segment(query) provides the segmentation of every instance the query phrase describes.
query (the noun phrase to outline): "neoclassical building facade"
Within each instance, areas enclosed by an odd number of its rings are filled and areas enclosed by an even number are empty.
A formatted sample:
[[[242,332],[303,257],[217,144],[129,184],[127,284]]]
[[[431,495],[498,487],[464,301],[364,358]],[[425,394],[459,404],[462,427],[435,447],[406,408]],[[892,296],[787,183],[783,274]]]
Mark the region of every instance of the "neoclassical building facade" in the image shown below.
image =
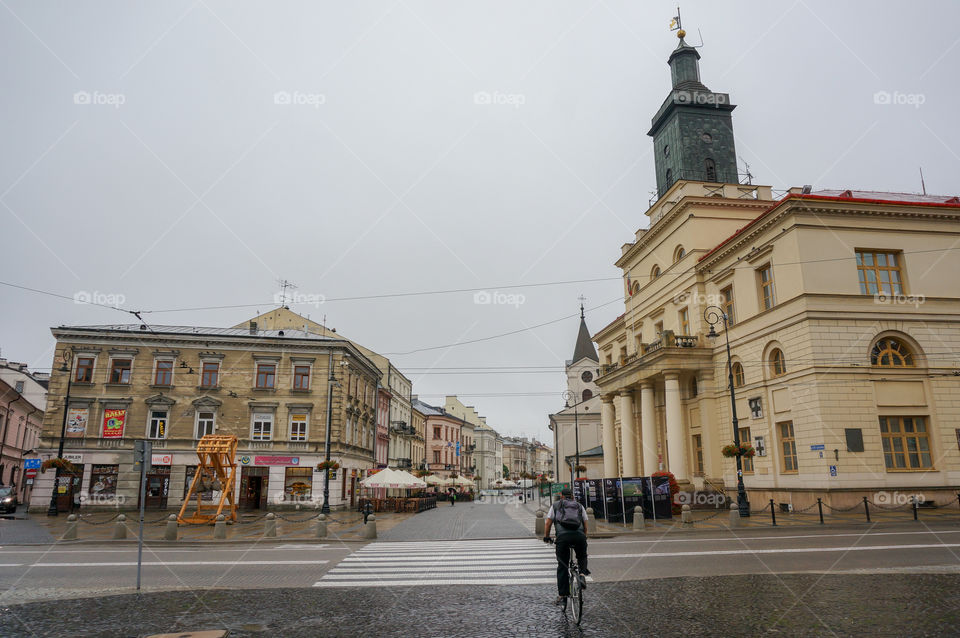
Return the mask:
[[[594,335],[599,353],[603,460],[605,476],[638,476],[669,469],[682,485],[729,492],[736,483],[735,460],[721,456],[721,448],[733,441],[730,376],[735,394],[740,438],[756,447],[757,456],[744,460],[744,480],[755,508],[771,499],[804,507],[818,498],[838,505],[898,492],[944,502],[955,499],[960,479],[960,287],[955,276],[960,270],[960,199],[954,197],[794,188],[776,199],[770,187],[719,181],[734,168],[727,150],[712,156],[713,144],[733,146],[729,97],[711,92],[699,82],[698,53],[682,42],[670,58],[674,87],[654,121],[659,199],[648,209],[649,225],[623,246],[617,263],[624,277],[625,312]],[[718,102],[729,106],[720,115],[702,112]],[[732,357],[728,368],[727,339]]]

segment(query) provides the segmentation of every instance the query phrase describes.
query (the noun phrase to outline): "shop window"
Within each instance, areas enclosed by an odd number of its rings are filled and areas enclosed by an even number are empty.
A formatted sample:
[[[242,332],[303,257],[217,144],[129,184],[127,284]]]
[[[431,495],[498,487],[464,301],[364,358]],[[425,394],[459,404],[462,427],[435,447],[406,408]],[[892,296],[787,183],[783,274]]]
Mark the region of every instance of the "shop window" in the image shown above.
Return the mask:
[[[89,490],[89,498],[95,499],[99,496],[103,497],[116,495],[117,480],[119,468],[119,465],[108,465],[94,464],[92,467]]]
[[[285,467],[284,494],[284,500],[293,501],[310,501],[312,493],[312,468],[301,468]]]
[[[130,384],[132,371],[132,359],[114,359],[111,363],[110,383],[117,384]]]

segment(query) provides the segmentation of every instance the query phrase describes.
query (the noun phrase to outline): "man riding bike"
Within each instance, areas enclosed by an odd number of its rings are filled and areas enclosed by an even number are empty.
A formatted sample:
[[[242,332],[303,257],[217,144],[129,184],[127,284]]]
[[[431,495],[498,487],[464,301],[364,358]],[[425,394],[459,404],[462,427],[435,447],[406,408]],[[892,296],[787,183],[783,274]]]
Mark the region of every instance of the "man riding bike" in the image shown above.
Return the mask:
[[[568,579],[568,562],[571,546],[574,550],[581,573],[585,576],[591,574],[587,567],[587,536],[586,531],[587,513],[584,507],[574,500],[571,488],[564,488],[561,492],[561,498],[552,505],[546,516],[544,536],[543,541],[549,544],[551,527],[556,522],[557,537],[556,542],[556,554],[558,562],[557,581],[559,594],[555,604],[563,605],[570,589]],[[581,581],[581,586],[585,589],[586,583]]]

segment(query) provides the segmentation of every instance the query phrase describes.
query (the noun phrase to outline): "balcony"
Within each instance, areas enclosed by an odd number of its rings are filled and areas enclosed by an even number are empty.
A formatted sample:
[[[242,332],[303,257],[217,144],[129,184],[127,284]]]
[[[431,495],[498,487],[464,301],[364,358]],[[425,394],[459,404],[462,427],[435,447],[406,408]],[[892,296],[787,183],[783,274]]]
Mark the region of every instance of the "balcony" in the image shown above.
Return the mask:
[[[400,469],[408,469],[413,467],[412,460],[409,458],[399,458],[397,460],[396,467]]]
[[[637,363],[644,364],[659,353],[680,354],[683,350],[698,351],[704,354],[706,350],[698,347],[700,337],[691,335],[676,335],[672,330],[664,330],[655,341],[641,345],[641,354],[635,353],[622,357],[620,361],[606,364],[601,366],[599,379],[620,369],[625,369]]]

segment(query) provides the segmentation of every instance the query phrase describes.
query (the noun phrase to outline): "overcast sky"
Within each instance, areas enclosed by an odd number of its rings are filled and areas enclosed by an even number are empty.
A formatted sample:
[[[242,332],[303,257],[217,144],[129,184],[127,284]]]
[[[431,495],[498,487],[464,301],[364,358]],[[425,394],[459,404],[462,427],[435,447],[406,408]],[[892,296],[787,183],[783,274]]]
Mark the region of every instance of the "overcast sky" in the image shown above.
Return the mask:
[[[297,283],[301,312],[382,353],[402,353],[496,335],[566,317],[562,322],[479,343],[390,356],[429,403],[457,393],[504,433],[550,438],[546,415],[562,406],[563,363],[573,352],[578,294],[586,295],[588,325],[595,332],[622,311],[622,285],[613,262],[640,226],[655,182],[648,125],[670,88],[667,57],[678,41],[668,28],[675,4],[608,0],[327,2],[1,2],[0,7],[0,209],[4,282],[148,311],[247,304],[251,307],[143,314],[155,324],[229,326],[272,307],[279,277]],[[960,132],[957,125],[960,8],[953,2],[801,2],[683,2],[683,20],[691,45],[703,40],[701,74],[707,87],[732,95],[737,152],[760,184],[917,192],[921,164],[929,193],[960,195]],[[49,326],[134,322],[128,314],[0,285],[0,346],[4,357],[49,370],[53,344]],[[336,298],[453,289],[487,289],[493,303],[475,303],[475,292],[345,301]],[[511,289],[510,285],[607,278],[589,283]],[[539,365],[538,373],[479,369]]]

